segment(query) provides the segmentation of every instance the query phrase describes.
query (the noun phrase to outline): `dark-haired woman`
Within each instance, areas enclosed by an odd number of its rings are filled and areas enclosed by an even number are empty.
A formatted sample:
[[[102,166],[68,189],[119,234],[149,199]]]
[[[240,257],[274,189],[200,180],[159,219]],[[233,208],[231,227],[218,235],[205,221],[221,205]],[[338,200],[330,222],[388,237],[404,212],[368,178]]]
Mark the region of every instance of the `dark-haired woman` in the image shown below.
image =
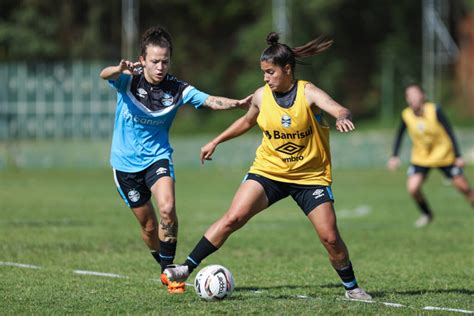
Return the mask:
[[[143,239],[153,256],[163,269],[173,262],[176,250],[178,227],[178,221],[175,208],[174,173],[172,158],[173,150],[169,143],[169,130],[179,108],[184,104],[190,104],[197,108],[206,107],[215,110],[222,110],[249,106],[251,97],[241,100],[237,100],[211,96],[169,74],[172,52],[172,43],[170,34],[161,27],[152,27],[143,34],[141,45],[141,51],[138,62],[123,60],[116,66],[105,67],[99,75],[117,90],[117,103],[110,161],[113,168],[115,183],[121,196],[134,213],[141,226]],[[169,284],[169,292],[183,292],[184,288],[180,285]],[[159,210],[160,219],[159,224],[150,197],[153,196]],[[169,283],[162,274],[162,282]]]
[[[415,227],[419,228],[424,227],[433,221],[433,213],[422,191],[422,187],[432,168],[437,168],[442,171],[446,178],[450,179],[454,187],[465,196],[474,208],[474,190],[470,188],[468,181],[463,172],[464,163],[452,128],[441,108],[432,102],[427,102],[425,94],[421,86],[417,84],[410,84],[405,89],[405,98],[408,105],[401,113],[401,122],[394,145],[393,154],[388,163],[388,168],[393,171],[399,167],[400,163],[399,152],[403,135],[407,129],[412,142],[411,163],[407,173],[408,177],[406,185],[407,190],[419,208],[421,215],[415,223]]]
[[[241,135],[258,123],[263,133],[262,143],[257,150],[255,160],[244,180],[235,195],[231,205],[227,212],[209,228],[182,265],[171,265],[164,272],[170,280],[184,281],[202,260],[217,250],[233,232],[242,227],[252,217],[279,200],[291,196],[312,223],[321,241],[328,253],[330,262],[339,275],[346,291],[346,297],[352,299],[370,300],[371,296],[358,286],[350,260],[348,251],[338,231],[335,212],[333,206],[334,198],[331,189],[331,166],[328,133],[329,129],[322,116],[322,110],[336,118],[336,129],[341,132],[348,132],[354,129],[350,111],[336,102],[326,93],[311,83],[295,78],[295,59],[314,55],[328,48],[332,42],[320,39],[316,39],[303,46],[291,49],[287,45],[279,43],[277,34],[272,32],[267,37],[268,46],[263,52],[260,59],[260,67],[263,72],[265,85],[255,92],[248,112],[201,149],[201,161],[210,160],[218,144]]]

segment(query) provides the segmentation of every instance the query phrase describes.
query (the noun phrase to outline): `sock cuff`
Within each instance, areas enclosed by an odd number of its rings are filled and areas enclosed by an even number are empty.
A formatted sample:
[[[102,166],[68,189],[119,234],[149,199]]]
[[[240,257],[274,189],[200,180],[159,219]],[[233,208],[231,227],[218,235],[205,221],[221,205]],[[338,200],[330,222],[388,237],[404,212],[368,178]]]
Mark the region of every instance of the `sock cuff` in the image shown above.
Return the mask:
[[[176,252],[177,242],[172,242],[174,243],[169,242],[165,242],[160,240],[160,254],[167,256],[174,256]]]

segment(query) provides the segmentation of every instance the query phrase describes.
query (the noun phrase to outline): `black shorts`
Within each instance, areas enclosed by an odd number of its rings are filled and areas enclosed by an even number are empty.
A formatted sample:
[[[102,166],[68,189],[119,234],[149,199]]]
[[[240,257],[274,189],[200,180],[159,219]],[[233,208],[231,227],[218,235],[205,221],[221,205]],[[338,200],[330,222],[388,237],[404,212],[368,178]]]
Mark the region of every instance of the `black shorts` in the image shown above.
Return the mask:
[[[114,177],[118,192],[127,205],[132,208],[138,207],[143,205],[151,199],[151,193],[150,189],[157,180],[162,177],[167,176],[174,178],[174,170],[173,166],[168,159],[163,159],[157,161],[145,169],[139,172],[133,173],[124,172],[114,169]]]
[[[437,167],[437,169],[441,170],[445,176],[445,177],[450,179],[454,177],[455,176],[462,175],[463,173],[463,169],[453,165],[442,167]],[[412,164],[408,167],[407,174],[409,176],[419,173],[424,174],[422,175],[426,177],[429,173],[432,168],[433,167],[425,167]]]
[[[334,202],[333,194],[330,186],[314,185],[305,185],[282,182],[273,180],[257,174],[248,173],[243,181],[250,180],[254,180],[261,184],[264,190],[268,200],[268,206],[269,206],[278,201],[291,195],[294,201],[296,201],[301,210],[307,215],[316,207],[326,202]]]

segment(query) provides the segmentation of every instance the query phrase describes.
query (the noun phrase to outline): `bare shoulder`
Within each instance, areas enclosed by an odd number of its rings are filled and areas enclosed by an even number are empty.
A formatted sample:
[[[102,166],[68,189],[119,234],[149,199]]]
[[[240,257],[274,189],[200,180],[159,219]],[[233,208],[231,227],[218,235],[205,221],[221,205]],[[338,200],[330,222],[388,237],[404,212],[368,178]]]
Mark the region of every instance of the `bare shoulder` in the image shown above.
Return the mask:
[[[322,92],[323,93],[325,92],[320,89],[321,88],[316,87],[313,83],[309,82],[307,82],[304,89],[305,95],[305,97],[308,103],[308,105],[313,106],[317,105],[317,101],[320,97]]]
[[[259,108],[261,103],[264,89],[263,85],[262,87],[259,88],[254,92],[252,100],[252,103]]]

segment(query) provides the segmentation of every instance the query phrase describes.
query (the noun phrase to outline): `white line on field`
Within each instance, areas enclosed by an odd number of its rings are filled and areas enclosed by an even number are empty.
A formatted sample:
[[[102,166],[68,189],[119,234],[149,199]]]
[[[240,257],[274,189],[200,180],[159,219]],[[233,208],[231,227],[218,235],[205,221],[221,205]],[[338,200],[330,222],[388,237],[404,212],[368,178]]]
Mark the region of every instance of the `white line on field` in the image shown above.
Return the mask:
[[[22,268],[39,269],[41,269],[41,267],[39,266],[27,264],[16,263],[10,262],[4,262],[0,261],[0,266],[10,266]]]
[[[439,310],[446,311],[457,312],[469,314],[474,314],[474,311],[469,310],[457,309],[449,308],[439,307],[427,306],[422,308],[424,309],[422,310]]]
[[[361,205],[354,209],[345,209],[337,210],[336,208],[336,214],[338,218],[353,218],[367,216],[371,211],[371,207],[367,205]]]
[[[84,275],[90,275],[107,277],[118,278],[128,278],[127,276],[123,276],[118,274],[109,273],[97,272],[93,271],[77,270],[73,270],[74,273]]]
[[[117,274],[100,272],[93,271],[79,270],[73,270],[74,273],[82,275],[89,275],[106,277],[119,278],[128,278],[128,276],[121,275]],[[377,303],[382,304],[386,306],[399,308],[404,307],[409,308],[411,307],[406,305],[390,302],[381,302],[373,300],[361,300],[341,298],[337,300],[361,302],[371,304]],[[439,311],[445,311],[462,313],[469,314],[474,314],[474,311],[470,310],[458,309],[453,308],[441,307],[426,306],[421,308],[422,310]],[[0,266],[10,266],[22,268],[36,269],[40,269],[43,267],[34,265],[17,263],[0,261]],[[297,295],[294,297],[301,299],[309,299],[313,297],[311,297],[304,295]],[[251,292],[255,294],[260,294],[264,291],[256,290]],[[155,281],[157,282],[162,280],[156,279],[150,279],[151,281]],[[189,283],[186,283],[187,286],[193,287],[193,284]]]

